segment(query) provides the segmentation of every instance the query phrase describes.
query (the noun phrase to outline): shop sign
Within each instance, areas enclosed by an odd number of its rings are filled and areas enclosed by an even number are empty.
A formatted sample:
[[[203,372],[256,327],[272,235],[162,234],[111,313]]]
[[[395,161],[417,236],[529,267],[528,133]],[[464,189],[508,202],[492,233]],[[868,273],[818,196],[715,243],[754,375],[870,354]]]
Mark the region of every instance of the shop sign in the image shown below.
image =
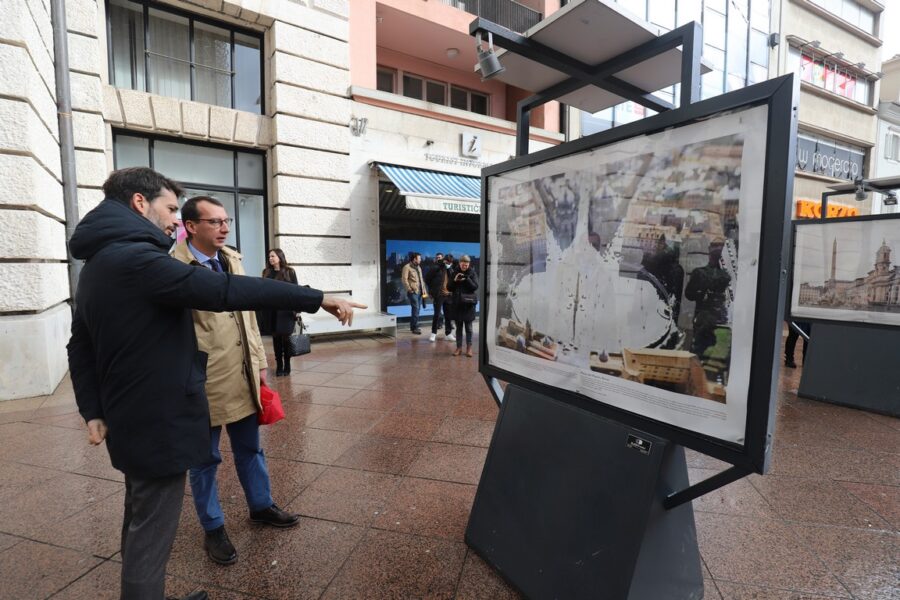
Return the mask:
[[[460,134],[460,139],[461,145],[460,152],[461,156],[476,159],[481,159],[482,144],[481,135],[476,133],[465,132]]]
[[[447,198],[406,195],[406,209],[473,214],[480,214],[481,202],[476,200],[455,199]]]
[[[796,218],[803,219],[821,218],[821,201],[806,199],[796,199]],[[827,207],[827,218],[859,216],[859,208],[854,206],[847,205],[829,201]]]
[[[865,156],[865,151],[861,148],[844,146],[828,142],[817,138],[798,135],[797,143],[796,158],[797,169],[804,172],[813,173],[836,178],[854,180],[862,175]]]

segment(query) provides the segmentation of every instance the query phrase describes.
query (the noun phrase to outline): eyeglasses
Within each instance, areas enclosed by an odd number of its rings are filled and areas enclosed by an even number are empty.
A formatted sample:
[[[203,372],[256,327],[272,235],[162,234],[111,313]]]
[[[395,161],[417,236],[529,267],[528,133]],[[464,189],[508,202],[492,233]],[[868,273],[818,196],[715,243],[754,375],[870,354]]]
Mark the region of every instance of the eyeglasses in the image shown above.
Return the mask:
[[[226,218],[224,219],[192,219],[192,221],[204,222],[208,223],[214,227],[220,228],[224,225],[231,226],[234,221],[234,218]]]

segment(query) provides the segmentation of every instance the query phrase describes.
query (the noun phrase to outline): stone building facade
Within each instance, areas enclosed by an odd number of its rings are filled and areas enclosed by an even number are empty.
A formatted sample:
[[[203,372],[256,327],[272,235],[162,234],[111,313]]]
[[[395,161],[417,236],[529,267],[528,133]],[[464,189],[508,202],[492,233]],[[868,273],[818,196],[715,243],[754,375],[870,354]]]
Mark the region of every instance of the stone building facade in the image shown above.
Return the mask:
[[[376,164],[398,164],[450,175],[477,177],[482,165],[506,160],[514,151],[515,128],[509,107],[528,93],[497,82],[482,82],[474,70],[474,43],[466,27],[475,16],[457,3],[411,0],[65,0],[78,213],[69,217],[73,223],[103,200],[101,185],[112,169],[136,165],[152,166],[186,185],[189,194],[204,193],[218,197],[237,220],[230,242],[244,254],[247,273],[261,272],[266,248],[281,247],[305,284],[365,301],[376,314],[382,309],[381,276],[385,216],[379,208],[387,181]],[[51,393],[67,371],[66,348],[71,319],[64,202],[50,0],[7,0],[0,5],[0,176],[0,327],[0,400]],[[465,230],[465,236],[475,235],[477,219],[421,210],[409,212],[415,220],[398,223],[413,240],[417,218],[435,230]],[[394,69],[398,82],[415,71],[429,91],[444,84],[445,102],[437,106],[431,97],[416,99],[399,87],[384,92],[377,78],[384,68]],[[460,60],[437,68],[425,58],[437,38],[419,37],[411,43],[391,29],[379,33],[378,26],[398,21],[410,32],[425,29],[438,35],[444,57],[454,48]],[[537,149],[563,141],[554,104],[534,116],[533,143]],[[481,142],[479,159],[462,157],[460,136],[475,134]],[[559,1],[528,0],[530,16],[537,19],[559,7]]]

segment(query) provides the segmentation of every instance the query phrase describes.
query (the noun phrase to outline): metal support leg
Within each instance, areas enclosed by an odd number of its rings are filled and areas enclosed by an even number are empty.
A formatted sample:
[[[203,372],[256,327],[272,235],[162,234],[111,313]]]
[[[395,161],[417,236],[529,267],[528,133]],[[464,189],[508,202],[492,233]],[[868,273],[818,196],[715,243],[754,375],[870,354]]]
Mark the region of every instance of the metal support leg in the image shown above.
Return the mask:
[[[516,146],[516,156],[526,156],[529,152],[530,109],[522,101],[517,104],[517,123]]]

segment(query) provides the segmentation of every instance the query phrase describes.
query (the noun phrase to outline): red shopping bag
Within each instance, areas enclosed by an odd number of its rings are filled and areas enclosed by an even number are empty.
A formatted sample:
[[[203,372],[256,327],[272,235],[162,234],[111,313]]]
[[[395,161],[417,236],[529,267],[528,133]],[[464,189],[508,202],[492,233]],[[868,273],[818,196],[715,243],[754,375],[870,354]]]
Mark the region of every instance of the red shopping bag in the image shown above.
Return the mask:
[[[259,424],[264,425],[274,424],[284,418],[285,415],[280,396],[277,392],[265,385],[260,385],[260,397],[262,408],[258,415],[258,420]]]

